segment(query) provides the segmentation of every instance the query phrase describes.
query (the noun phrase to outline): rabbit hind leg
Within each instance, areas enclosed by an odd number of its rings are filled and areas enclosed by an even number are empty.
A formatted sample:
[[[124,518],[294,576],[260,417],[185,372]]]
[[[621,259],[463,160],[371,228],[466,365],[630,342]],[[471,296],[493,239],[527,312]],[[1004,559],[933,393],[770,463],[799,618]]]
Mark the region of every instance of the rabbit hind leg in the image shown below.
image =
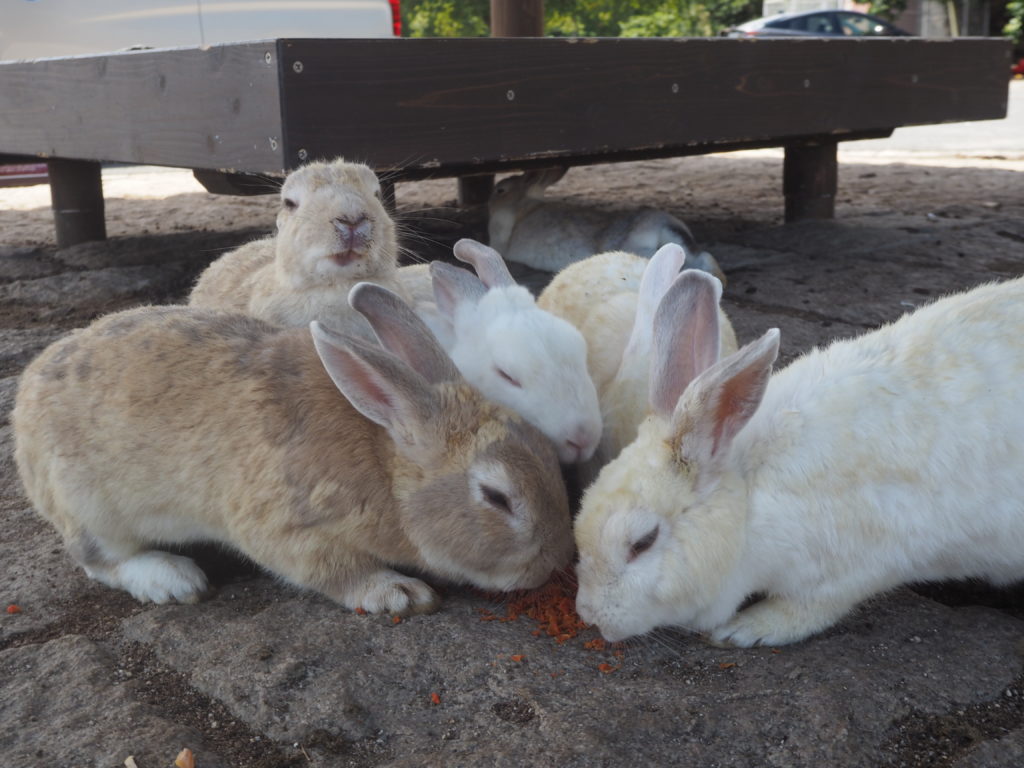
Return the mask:
[[[80,530],[67,539],[69,552],[91,578],[110,587],[127,591],[140,602],[165,603],[175,601],[182,603],[197,603],[207,586],[206,575],[190,558],[156,550],[146,550],[137,546],[101,537],[86,530]]]

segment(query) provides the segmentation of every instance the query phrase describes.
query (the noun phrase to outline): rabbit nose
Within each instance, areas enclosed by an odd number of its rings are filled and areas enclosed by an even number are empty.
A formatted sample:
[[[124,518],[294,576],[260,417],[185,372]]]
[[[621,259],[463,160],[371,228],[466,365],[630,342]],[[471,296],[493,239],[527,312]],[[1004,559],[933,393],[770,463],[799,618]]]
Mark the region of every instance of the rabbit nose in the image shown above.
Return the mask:
[[[340,217],[333,219],[333,224],[340,237],[342,250],[347,251],[361,251],[365,249],[372,234],[372,223],[367,217],[362,216],[353,219]]]
[[[593,454],[597,446],[597,441],[586,428],[580,428],[573,436],[565,441],[563,454],[566,461],[573,463],[589,459]]]

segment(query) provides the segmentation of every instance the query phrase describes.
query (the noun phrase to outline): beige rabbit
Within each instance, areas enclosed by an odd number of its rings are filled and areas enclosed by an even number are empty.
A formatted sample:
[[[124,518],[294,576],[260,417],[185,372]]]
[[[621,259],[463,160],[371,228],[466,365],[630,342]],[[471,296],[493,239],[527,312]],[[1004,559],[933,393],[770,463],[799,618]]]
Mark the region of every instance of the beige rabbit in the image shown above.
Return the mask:
[[[654,332],[653,317],[661,301],[684,267],[687,252],[678,244],[666,244],[649,259],[623,252],[600,254],[572,265],[559,273],[540,296],[538,306],[577,325],[587,342],[589,371],[598,391],[603,427],[599,445],[593,456],[581,466],[579,476],[584,487],[595,478],[598,471],[636,437],[638,427],[648,413],[649,364]],[[731,324],[721,309],[717,307],[722,354],[730,354],[737,349],[737,340]],[[721,296],[721,283],[715,278],[714,282]]]
[[[351,609],[405,613],[433,610],[439,598],[424,582],[394,569],[408,569],[488,589],[532,588],[568,562],[573,551],[567,498],[554,447],[542,434],[506,409],[487,402],[468,385],[425,326],[397,296],[373,284],[359,284],[351,292],[351,305],[367,318],[381,343],[332,332],[314,321],[309,329],[279,329],[245,315],[182,307],[145,307],[107,316],[51,345],[23,372],[13,413],[17,464],[26,492],[39,513],[55,525],[71,554],[89,576],[144,601],[196,601],[206,586],[205,576],[192,560],[154,547],[210,541],[230,546],[293,584],[315,590]]]
[[[368,325],[347,303],[348,290],[359,281],[372,281],[407,297],[396,276],[398,247],[394,223],[382,204],[379,180],[368,166],[339,159],[329,162],[313,162],[290,173],[282,187],[276,235],[248,243],[218,259],[200,276],[189,298],[189,305],[247,313],[277,325],[299,327],[317,320],[337,330],[357,332],[366,337],[373,337]]]

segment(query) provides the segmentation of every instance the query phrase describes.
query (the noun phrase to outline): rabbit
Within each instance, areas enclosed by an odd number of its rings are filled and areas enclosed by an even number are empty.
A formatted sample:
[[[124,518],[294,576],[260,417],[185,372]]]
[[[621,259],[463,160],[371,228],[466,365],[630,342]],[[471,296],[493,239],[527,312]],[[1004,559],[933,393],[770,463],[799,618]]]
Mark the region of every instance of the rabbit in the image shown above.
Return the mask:
[[[629,330],[629,336],[622,349],[618,366],[613,376],[602,383],[599,393],[600,408],[603,428],[599,446],[590,460],[581,466],[579,475],[582,488],[589,485],[603,466],[618,455],[621,450],[635,439],[639,425],[647,415],[650,360],[654,329],[653,320],[657,307],[671,285],[681,277],[686,253],[678,244],[665,244],[648,261],[627,253],[618,261],[642,265],[643,269],[632,307],[632,317],[623,316],[621,326]],[[720,340],[722,354],[731,354],[737,350],[737,341],[731,325],[718,305],[722,291],[720,281],[711,279],[716,288],[714,311],[720,316],[723,330]],[[591,341],[595,345],[601,344],[600,338],[617,329],[602,327]],[[625,311],[625,301],[619,305]]]
[[[663,294],[679,269],[668,265],[684,263],[689,257],[681,247],[670,243],[659,250],[660,258],[665,260],[660,267],[656,264],[648,277],[648,289],[641,296],[641,287],[652,261],[627,252],[615,251],[595,255],[562,269],[543,290],[537,300],[538,307],[566,320],[580,330],[587,344],[587,367],[601,399],[617,375],[627,376],[636,362],[622,359],[633,334],[648,333],[640,314],[649,319]],[[723,355],[737,350],[737,340],[731,324],[723,311],[719,310]],[[646,366],[640,373],[646,375]]]
[[[319,592],[349,609],[406,614],[436,609],[438,594],[422,581],[393,569],[409,569],[486,589],[535,588],[571,560],[573,548],[567,496],[554,447],[539,431],[470,388],[425,326],[394,293],[363,282],[351,289],[350,302],[379,335],[380,344],[334,332],[314,320],[308,329],[281,329],[245,315],[177,306],[139,308],[107,316],[48,347],[21,376],[13,416],[17,466],[26,492],[38,512],[58,529],[70,553],[90,577],[145,602],[196,602],[206,587],[205,575],[191,559],[152,547],[211,541],[230,546],[291,584]]]
[[[460,239],[454,246],[455,257],[473,266],[477,276],[464,269],[443,262],[399,268],[399,276],[413,300],[413,306],[448,351],[463,376],[487,398],[514,410],[554,441],[562,463],[571,464],[590,459],[601,437],[602,427],[597,392],[586,368],[587,350],[583,337],[570,323],[538,308],[530,291],[516,283],[498,252],[472,239]]]
[[[1024,344],[1024,280],[1017,279],[944,298],[872,333],[809,352],[772,376],[780,338],[777,328],[717,362],[716,291],[709,278],[689,271],[671,288],[656,313],[650,396],[652,415],[641,425],[638,438],[605,468],[584,496],[574,530],[579,551],[577,608],[582,620],[597,624],[607,640],[620,640],[668,624],[708,634],[712,642],[742,646],[798,642],[832,625],[864,599],[905,582],[973,577],[1004,585],[1024,577],[1024,503],[1020,489],[1024,466]],[[743,608],[746,598],[757,593],[764,598]]]
[[[251,242],[219,258],[201,274],[189,296],[189,305],[246,313],[280,326],[303,327],[315,319],[339,331],[354,332],[371,340],[373,336],[368,324],[346,301],[349,289],[360,281],[372,281],[402,295],[403,289],[396,276],[398,247],[395,224],[381,203],[381,189],[377,177],[368,166],[339,159],[329,162],[310,162],[289,174],[280,189],[281,207],[277,217],[277,234]]]
[[[677,243],[687,250],[688,268],[697,268],[713,274],[726,284],[726,278],[713,255],[699,248],[687,224],[663,211],[647,208],[612,213],[579,205],[544,200],[545,190],[564,176],[569,168],[558,167],[532,171],[503,179],[494,188],[488,202],[489,215],[488,228],[489,244],[510,260],[541,270],[555,272],[596,253],[619,250],[650,258],[663,244]]]

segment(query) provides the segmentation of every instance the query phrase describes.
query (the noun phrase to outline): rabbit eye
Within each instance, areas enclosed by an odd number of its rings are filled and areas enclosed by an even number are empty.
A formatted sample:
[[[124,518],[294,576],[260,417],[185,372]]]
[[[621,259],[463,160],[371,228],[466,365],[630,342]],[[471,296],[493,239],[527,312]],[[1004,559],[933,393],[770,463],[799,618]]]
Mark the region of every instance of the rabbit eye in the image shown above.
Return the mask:
[[[500,368],[495,368],[495,372],[503,379],[514,387],[521,388],[522,386],[520,382],[505,371]]]
[[[507,496],[493,487],[481,485],[480,489],[484,497],[488,503],[504,512],[511,514],[512,510]]]
[[[298,205],[296,201],[290,198],[284,198],[283,203],[284,208],[291,210],[297,209]]]
[[[636,541],[631,545],[629,553],[628,561],[631,562],[637,557],[650,549],[656,541],[660,528],[656,525],[652,530]]]

